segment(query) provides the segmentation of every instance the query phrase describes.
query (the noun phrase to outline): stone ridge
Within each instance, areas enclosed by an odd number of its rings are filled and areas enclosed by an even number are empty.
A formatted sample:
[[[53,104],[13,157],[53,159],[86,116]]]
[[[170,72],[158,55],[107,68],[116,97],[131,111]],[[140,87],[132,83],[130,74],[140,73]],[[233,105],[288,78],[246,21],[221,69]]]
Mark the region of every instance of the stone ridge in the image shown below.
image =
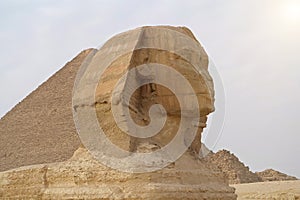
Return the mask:
[[[83,51],[45,82],[23,100],[19,103],[0,120],[0,171],[2,171],[17,167],[41,163],[48,163],[52,162],[63,161],[71,157],[75,151],[81,144],[77,136],[72,114],[72,91],[76,74],[81,64],[85,58],[93,49],[88,49]]]
[[[204,158],[208,163],[208,164],[216,167],[222,171],[226,176],[228,178],[229,184],[234,184],[247,183],[258,182],[262,181],[260,177],[256,174],[250,171],[248,166],[245,166],[235,155],[231,153],[227,150],[222,150],[215,153],[211,153],[207,155],[208,156]]]

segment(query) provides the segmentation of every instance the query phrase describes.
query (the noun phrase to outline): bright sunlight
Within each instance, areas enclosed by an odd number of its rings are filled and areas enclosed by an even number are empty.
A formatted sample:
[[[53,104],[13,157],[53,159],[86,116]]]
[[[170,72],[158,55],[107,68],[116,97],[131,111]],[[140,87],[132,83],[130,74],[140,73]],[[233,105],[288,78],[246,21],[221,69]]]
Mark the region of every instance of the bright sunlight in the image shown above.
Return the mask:
[[[288,20],[292,22],[299,22],[300,24],[300,2],[299,0],[295,0],[293,1],[287,1],[282,5],[282,9],[284,17]]]

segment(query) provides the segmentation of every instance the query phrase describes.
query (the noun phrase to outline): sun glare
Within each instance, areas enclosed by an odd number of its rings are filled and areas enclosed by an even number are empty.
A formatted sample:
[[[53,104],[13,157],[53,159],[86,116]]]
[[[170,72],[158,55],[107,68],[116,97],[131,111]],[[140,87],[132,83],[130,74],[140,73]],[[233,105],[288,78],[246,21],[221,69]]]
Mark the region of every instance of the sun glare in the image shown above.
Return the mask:
[[[285,18],[290,21],[296,21],[300,23],[300,1],[296,0],[294,1],[287,1],[283,7],[283,13]]]

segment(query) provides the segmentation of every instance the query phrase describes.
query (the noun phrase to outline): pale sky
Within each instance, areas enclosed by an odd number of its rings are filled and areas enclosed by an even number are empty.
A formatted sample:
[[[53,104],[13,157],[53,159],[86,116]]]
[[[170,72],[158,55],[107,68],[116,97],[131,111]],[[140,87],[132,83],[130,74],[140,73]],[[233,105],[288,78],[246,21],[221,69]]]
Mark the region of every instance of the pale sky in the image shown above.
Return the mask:
[[[1,93],[0,104],[0,116],[2,116],[16,104],[64,65],[82,50],[88,48],[98,46],[117,33],[144,25],[163,25],[186,26],[190,28],[202,44],[215,63],[219,74],[222,78],[226,97],[226,112],[225,125],[220,139],[213,151],[225,148],[237,155],[252,171],[261,171],[269,167],[300,178],[300,91],[300,0],[193,0],[177,1],[173,0],[131,1],[112,0],[102,1],[62,1],[26,1],[8,0],[0,2],[0,89]]]

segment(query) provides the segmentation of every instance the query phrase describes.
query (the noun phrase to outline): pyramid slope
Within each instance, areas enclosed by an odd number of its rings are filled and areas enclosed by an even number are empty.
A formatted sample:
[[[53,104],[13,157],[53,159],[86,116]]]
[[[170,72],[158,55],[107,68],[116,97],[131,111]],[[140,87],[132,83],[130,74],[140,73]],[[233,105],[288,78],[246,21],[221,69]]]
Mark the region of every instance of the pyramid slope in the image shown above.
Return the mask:
[[[72,93],[74,81],[77,72],[82,62],[92,49],[88,49],[83,51],[45,82],[18,104],[0,120],[0,172],[17,167],[35,164],[63,161],[71,157],[76,149],[81,145],[80,141],[77,135],[73,119],[71,105],[72,107]]]

